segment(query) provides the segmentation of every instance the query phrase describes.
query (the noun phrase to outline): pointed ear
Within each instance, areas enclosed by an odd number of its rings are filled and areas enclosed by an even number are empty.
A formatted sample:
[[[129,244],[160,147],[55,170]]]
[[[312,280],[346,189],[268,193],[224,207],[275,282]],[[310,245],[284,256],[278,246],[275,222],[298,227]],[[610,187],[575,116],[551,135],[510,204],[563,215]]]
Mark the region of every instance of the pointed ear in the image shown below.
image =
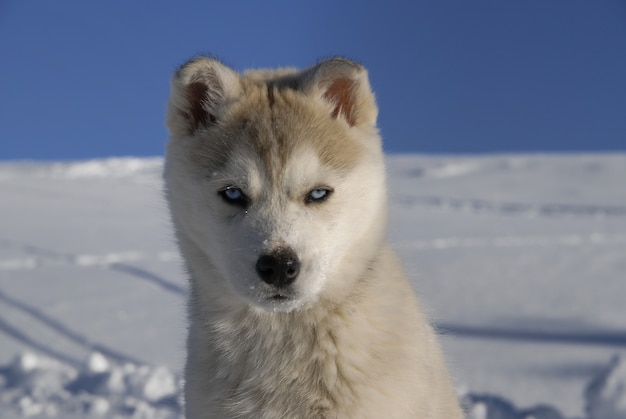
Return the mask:
[[[303,89],[305,93],[315,95],[331,107],[330,115],[334,118],[341,118],[351,126],[375,126],[378,111],[373,93],[370,86],[366,69],[358,63],[342,58],[332,58],[323,61],[303,72]]]
[[[167,125],[171,135],[176,136],[190,135],[198,129],[209,127],[217,122],[227,105],[240,94],[241,87],[238,73],[216,60],[208,57],[199,57],[186,62],[175,74],[171,83],[171,90],[167,118]]]

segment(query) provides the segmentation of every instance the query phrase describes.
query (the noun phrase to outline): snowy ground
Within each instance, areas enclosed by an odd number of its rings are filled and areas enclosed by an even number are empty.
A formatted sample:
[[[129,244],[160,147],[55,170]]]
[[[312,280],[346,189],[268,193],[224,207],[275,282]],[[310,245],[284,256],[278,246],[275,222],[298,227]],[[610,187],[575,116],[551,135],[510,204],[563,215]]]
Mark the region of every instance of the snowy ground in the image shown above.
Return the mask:
[[[626,158],[626,154],[558,156],[520,155],[477,157],[390,156],[389,179],[391,190],[391,238],[404,260],[424,304],[444,335],[443,344],[458,384],[476,418],[554,418],[626,419]],[[161,159],[116,159],[73,163],[0,163],[0,417],[177,417],[182,409],[178,392],[185,333],[184,308],[185,280],[173,242],[161,190]],[[530,410],[539,405],[549,405],[554,409]]]

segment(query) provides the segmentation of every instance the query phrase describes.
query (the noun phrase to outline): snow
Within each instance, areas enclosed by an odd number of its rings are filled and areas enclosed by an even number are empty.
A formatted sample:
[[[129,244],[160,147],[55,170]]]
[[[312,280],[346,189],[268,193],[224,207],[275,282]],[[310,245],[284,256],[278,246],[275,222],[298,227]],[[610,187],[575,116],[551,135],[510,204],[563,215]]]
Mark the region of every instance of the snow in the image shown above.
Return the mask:
[[[614,357],[608,367],[591,382],[586,390],[587,410],[590,417],[606,419],[626,417],[626,359],[618,357]]]
[[[15,360],[0,370],[0,404],[3,418],[33,417],[38,418],[56,417],[67,418],[104,417],[176,418],[181,416],[182,402],[178,393],[180,386],[179,380],[172,371],[162,366],[152,367],[145,365],[138,366],[133,364],[112,365],[99,353],[92,353],[85,364],[78,368],[71,367],[60,362],[40,357],[28,352],[17,356]],[[93,371],[94,363],[97,371]]]
[[[626,154],[548,155],[440,156],[399,155],[389,157],[390,237],[401,255],[426,310],[443,335],[442,343],[467,409],[475,419],[513,418],[626,419],[626,189]],[[162,192],[162,159],[119,158],[78,162],[0,162],[0,417],[181,417],[181,373],[184,360],[186,281],[173,240]]]

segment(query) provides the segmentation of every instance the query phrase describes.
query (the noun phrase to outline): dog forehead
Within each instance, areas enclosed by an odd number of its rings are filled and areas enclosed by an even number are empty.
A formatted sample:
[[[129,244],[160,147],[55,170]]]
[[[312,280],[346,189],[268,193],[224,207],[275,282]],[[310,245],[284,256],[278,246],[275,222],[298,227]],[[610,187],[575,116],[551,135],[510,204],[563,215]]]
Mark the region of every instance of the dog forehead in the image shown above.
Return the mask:
[[[327,107],[300,93],[286,89],[271,94],[271,99],[261,100],[258,95],[241,108],[237,116],[244,140],[241,145],[252,150],[264,164],[267,172],[278,174],[282,172],[294,161],[316,160],[323,166],[338,170],[347,170],[355,165],[362,151],[362,146],[359,141],[349,134],[349,128],[332,117],[328,111]]]
[[[264,90],[258,86],[248,86],[244,95],[233,107],[222,122],[200,139],[192,154],[199,164],[229,171],[226,166],[230,166],[234,173],[248,177],[246,183],[250,183],[253,178],[258,179],[264,178],[276,184],[288,173],[291,180],[310,176],[323,171],[342,172],[350,170],[357,164],[364,149],[363,142],[371,139],[354,138],[346,126],[332,117],[327,108],[301,93],[289,90],[274,92],[270,100]]]
[[[300,146],[297,151],[291,154],[289,159],[276,158],[276,156],[268,156],[264,159],[252,148],[239,148],[237,152],[232,154],[226,166],[232,177],[237,177],[239,181],[253,191],[259,191],[269,188],[276,188],[288,193],[298,191],[303,188],[314,187],[337,177],[337,170],[324,164],[318,152],[312,147]]]
[[[293,153],[291,158],[285,163],[282,173],[278,180],[279,185],[285,190],[298,190],[318,186],[322,186],[321,183],[328,183],[331,179],[335,177],[336,170],[321,161],[319,153],[313,147],[301,147],[297,152]]]

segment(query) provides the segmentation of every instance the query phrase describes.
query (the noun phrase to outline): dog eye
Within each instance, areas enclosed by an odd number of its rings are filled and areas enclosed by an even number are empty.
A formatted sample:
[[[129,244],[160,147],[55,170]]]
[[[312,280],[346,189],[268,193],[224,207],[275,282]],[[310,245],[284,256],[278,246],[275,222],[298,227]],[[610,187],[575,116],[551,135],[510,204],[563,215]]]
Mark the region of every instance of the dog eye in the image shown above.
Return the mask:
[[[307,203],[317,203],[325,201],[330,195],[332,193],[332,189],[322,188],[316,188],[309,192],[309,193],[305,199],[306,204]]]
[[[244,207],[247,207],[249,203],[247,196],[243,193],[241,189],[234,187],[227,187],[217,192],[225,202],[232,205],[236,205]]]

